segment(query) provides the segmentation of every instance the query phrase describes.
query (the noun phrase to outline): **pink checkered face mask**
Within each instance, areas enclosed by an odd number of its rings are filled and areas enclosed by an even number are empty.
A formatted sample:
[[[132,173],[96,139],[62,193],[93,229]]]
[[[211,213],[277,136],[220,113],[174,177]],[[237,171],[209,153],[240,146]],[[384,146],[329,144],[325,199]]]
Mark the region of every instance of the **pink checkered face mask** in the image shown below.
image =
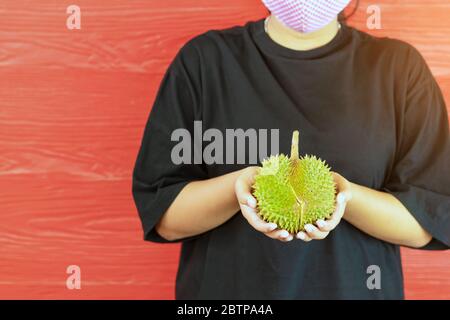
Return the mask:
[[[297,31],[304,33],[312,32],[322,28],[328,24],[348,5],[351,0],[262,0],[262,1],[272,14],[286,26]]]

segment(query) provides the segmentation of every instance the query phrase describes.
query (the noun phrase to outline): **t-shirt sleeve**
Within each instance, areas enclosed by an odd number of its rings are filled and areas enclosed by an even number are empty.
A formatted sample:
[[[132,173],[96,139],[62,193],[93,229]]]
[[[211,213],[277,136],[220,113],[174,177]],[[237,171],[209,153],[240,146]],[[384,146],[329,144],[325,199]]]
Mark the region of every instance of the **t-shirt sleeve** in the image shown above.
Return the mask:
[[[133,173],[132,190],[133,197],[141,220],[145,240],[156,242],[178,242],[187,240],[193,237],[173,241],[169,241],[159,235],[155,230],[155,226],[183,188],[191,181],[206,179],[207,175],[203,165],[190,162],[181,163],[172,156],[173,147],[179,143],[180,134],[172,142],[172,134],[180,129],[189,134],[189,140],[193,147],[193,129],[195,120],[201,120],[201,108],[200,99],[201,91],[199,87],[199,63],[195,48],[188,42],[177,54],[169,66],[161,82],[152,108],[144,130],[141,144],[135,164]]]
[[[413,48],[410,63],[411,67],[408,74],[405,103],[397,117],[397,125],[400,131],[397,146],[395,164],[384,186],[384,191],[389,192],[402,202],[423,228],[429,232],[433,238],[431,242],[421,249],[448,249],[450,245],[450,153],[449,120],[443,96],[439,87],[425,61],[418,51]]]

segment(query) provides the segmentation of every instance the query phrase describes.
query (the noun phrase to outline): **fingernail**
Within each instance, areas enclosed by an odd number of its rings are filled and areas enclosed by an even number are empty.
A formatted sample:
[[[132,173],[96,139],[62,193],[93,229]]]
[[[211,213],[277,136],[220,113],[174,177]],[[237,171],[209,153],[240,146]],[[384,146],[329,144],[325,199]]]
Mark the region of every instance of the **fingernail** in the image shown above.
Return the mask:
[[[326,222],[322,220],[318,220],[317,223],[317,225],[321,228],[325,227],[326,226]]]
[[[280,237],[285,238],[287,238],[289,236],[289,232],[285,230],[284,230],[280,233]]]
[[[343,203],[345,200],[345,194],[341,193],[337,196],[337,202],[339,203]]]
[[[253,208],[257,207],[256,206],[256,201],[252,196],[248,196],[247,201],[248,205]]]
[[[297,234],[297,238],[303,240],[305,239],[305,234],[302,232],[300,232]]]
[[[293,240],[293,236],[291,234],[287,239],[286,237],[286,241],[290,241]]]
[[[305,226],[305,230],[308,232],[312,232],[314,231],[314,227],[312,225],[308,224],[306,225]]]
[[[272,231],[276,229],[277,228],[277,224],[273,223],[269,223],[269,229]]]

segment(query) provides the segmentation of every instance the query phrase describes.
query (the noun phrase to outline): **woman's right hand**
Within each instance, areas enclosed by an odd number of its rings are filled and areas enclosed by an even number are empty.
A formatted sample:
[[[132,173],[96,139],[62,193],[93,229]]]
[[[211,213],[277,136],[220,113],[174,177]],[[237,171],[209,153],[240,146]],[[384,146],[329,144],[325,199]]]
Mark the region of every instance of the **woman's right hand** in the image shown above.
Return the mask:
[[[259,215],[257,209],[257,202],[252,193],[252,186],[255,182],[254,178],[258,172],[259,167],[256,166],[248,167],[242,170],[242,174],[238,177],[235,183],[235,193],[240,206],[241,211],[244,217],[253,228],[271,238],[285,242],[293,240],[293,235],[286,230],[278,229],[278,226],[274,223],[270,223],[263,220]]]

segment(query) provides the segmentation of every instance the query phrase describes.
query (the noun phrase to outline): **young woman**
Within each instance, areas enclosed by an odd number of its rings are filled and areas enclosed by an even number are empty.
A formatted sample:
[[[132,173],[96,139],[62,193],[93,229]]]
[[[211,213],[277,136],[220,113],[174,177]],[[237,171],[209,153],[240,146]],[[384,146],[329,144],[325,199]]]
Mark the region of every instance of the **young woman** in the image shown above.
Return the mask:
[[[442,94],[425,61],[416,49],[404,42],[388,38],[378,38],[348,26],[337,18],[350,0],[330,1],[264,0],[271,13],[267,18],[222,30],[211,30],[190,40],[178,53],[164,76],[145,130],[133,177],[133,194],[142,222],[146,240],[158,242],[183,242],[176,286],[176,298],[181,299],[354,299],[403,299],[403,282],[399,246],[430,249],[446,249],[450,244],[450,143],[447,111]],[[201,146],[194,141],[192,153],[182,155],[194,160],[180,163],[172,158],[181,135],[172,133],[181,128],[194,140],[199,137],[198,122],[203,131],[213,128],[225,136],[227,129],[279,129],[279,152],[289,154],[292,131],[300,130],[300,153],[317,155],[331,166],[338,191],[336,209],[331,218],[307,225],[304,231],[294,235],[260,219],[251,187],[258,167],[249,163],[248,153],[245,164],[223,160],[208,164],[191,155],[203,151],[212,138],[205,135]]]

